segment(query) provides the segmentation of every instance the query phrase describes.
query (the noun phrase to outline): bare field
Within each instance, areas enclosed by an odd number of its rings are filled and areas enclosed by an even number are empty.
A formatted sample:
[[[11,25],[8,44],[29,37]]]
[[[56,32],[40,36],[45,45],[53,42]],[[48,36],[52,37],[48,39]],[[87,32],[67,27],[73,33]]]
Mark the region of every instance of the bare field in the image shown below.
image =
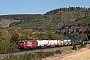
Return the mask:
[[[87,49],[80,52],[78,52],[68,55],[67,55],[60,59],[56,59],[59,60],[90,60],[90,49]]]
[[[82,48],[82,49],[75,51],[74,50],[71,51],[71,50],[69,51],[69,50],[66,50],[71,53],[66,53],[65,51],[63,54],[57,55],[52,57],[47,57],[47,58],[45,58],[45,60],[90,60],[90,49],[89,49],[90,48],[90,45],[87,47],[86,48]],[[88,47],[89,47],[89,48]]]
[[[0,21],[0,26],[3,27],[9,27],[10,24],[16,22],[20,22],[20,20],[12,20],[4,19]]]

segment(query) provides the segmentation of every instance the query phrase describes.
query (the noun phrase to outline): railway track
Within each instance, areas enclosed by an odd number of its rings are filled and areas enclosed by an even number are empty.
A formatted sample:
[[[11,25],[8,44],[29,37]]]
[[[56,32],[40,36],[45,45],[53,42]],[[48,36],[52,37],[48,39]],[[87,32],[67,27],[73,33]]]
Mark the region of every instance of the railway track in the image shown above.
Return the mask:
[[[58,47],[50,48],[40,49],[28,50],[20,50],[8,52],[0,52],[0,59],[4,59],[2,58],[9,56],[14,56],[19,55],[28,54],[33,52],[37,52],[44,51],[44,52],[51,51],[60,50],[68,48],[72,48],[74,46],[66,46],[62,47]],[[78,44],[77,46],[79,46]]]

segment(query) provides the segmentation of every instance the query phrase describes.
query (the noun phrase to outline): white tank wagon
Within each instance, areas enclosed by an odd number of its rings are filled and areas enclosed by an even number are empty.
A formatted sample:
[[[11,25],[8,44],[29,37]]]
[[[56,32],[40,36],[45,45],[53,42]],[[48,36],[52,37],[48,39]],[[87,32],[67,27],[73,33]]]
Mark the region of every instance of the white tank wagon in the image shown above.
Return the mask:
[[[53,47],[58,45],[58,40],[48,40],[48,46]]]
[[[59,46],[63,46],[63,41],[61,40],[37,40],[38,44],[38,47],[48,47],[48,46],[52,47]]]
[[[57,46],[63,46],[64,45],[63,40],[58,40],[57,42]]]
[[[63,44],[66,45],[71,45],[71,40],[63,40]]]
[[[44,47],[48,46],[48,40],[37,40],[38,44],[38,47]]]

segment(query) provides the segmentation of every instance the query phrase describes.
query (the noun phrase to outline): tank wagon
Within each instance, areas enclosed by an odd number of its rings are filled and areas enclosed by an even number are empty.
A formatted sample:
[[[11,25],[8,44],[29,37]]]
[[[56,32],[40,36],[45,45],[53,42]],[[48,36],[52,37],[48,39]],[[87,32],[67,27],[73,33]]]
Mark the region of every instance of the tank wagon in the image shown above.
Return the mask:
[[[40,48],[53,47],[59,46],[62,47],[60,46],[70,45],[79,44],[83,41],[80,40],[70,39],[66,40],[22,40],[18,41],[18,48],[21,49],[31,49]]]
[[[48,40],[36,40],[38,43],[38,48],[43,48],[48,46]]]
[[[63,40],[63,44],[66,45],[71,45],[71,40]]]
[[[83,43],[81,42],[83,41],[75,39],[71,39],[71,45],[77,44],[76,45]]]

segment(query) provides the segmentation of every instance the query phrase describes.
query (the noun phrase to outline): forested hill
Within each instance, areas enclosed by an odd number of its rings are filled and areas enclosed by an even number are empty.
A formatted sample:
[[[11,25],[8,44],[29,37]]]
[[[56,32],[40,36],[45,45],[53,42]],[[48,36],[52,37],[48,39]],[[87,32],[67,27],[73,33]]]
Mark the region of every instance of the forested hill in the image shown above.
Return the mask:
[[[90,16],[90,8],[86,8],[78,7],[71,7],[67,8],[61,8],[52,10],[46,13],[45,16],[48,16],[49,19],[51,17],[53,19],[65,19],[74,20],[78,18],[82,18],[85,17]]]
[[[13,14],[9,15],[1,15],[0,18],[4,19],[8,19],[13,20],[11,19],[16,20],[32,20],[40,16],[42,16],[42,14]]]
[[[8,15],[4,15],[0,16],[0,20],[6,19],[11,20],[20,20],[20,22],[15,22],[10,24],[9,26],[14,26],[19,27],[17,26],[24,28],[59,28],[64,25],[80,24],[90,24],[90,8],[80,7],[71,7],[67,8],[60,8],[49,11],[44,14],[22,14]],[[0,26],[2,26],[1,24]]]

